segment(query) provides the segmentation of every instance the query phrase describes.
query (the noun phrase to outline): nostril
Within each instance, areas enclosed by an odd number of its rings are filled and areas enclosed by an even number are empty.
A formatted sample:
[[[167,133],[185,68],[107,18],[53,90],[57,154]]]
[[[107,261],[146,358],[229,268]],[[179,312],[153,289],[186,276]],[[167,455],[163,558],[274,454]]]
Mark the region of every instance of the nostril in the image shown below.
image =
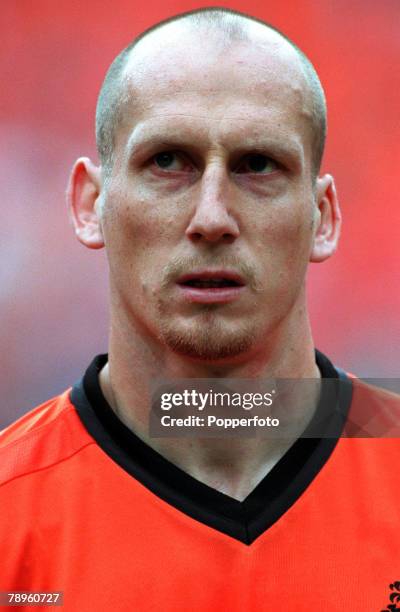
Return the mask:
[[[194,233],[190,233],[190,238],[195,242],[199,242],[202,238],[203,237],[201,233],[197,232],[192,232]]]

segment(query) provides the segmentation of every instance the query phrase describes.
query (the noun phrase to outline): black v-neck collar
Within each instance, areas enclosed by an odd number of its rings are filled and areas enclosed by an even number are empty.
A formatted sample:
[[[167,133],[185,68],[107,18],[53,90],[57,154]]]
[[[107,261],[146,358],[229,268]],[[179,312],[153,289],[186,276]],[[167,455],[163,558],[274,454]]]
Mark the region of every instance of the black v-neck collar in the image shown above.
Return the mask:
[[[352,383],[345,373],[335,368],[326,356],[316,350],[316,362],[323,378],[334,378],[339,383],[333,387],[335,396],[327,398],[323,391],[313,420],[306,430],[312,432],[313,424],[327,414],[326,405],[330,406],[326,427],[323,438],[303,437],[297,440],[273,468],[247,497],[241,502],[202,483],[173,464],[145,443],[120,421],[105,399],[99,383],[98,374],[107,361],[108,355],[99,355],[92,361],[82,380],[75,385],[71,392],[71,400],[86,428],[106,454],[128,473],[165,501],[194,519],[249,545],[285,514],[312,482],[333,451],[341,433],[350,407],[352,392]]]

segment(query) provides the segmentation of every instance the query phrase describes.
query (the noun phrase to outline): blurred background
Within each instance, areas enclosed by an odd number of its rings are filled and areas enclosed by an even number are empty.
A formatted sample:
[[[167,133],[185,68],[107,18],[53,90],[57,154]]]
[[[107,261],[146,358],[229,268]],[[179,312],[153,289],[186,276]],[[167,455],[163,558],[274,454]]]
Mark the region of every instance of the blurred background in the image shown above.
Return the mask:
[[[1,5],[0,165],[1,169],[0,236],[1,397],[0,428],[31,408],[60,392],[78,380],[94,355],[107,350],[107,267],[104,251],[88,251],[76,241],[68,219],[64,195],[70,167],[80,154],[95,158],[94,121],[96,98],[106,70],[116,54],[140,32],[153,23],[179,12],[213,4],[180,0],[147,0],[144,4],[130,0],[113,2],[60,0],[5,0]],[[271,0],[264,2],[233,0],[225,5],[266,20],[292,38],[313,61],[325,88],[328,103],[329,134],[323,169],[334,174],[345,220],[340,248],[334,258],[323,264],[312,264],[309,275],[309,298],[316,345],[342,367],[364,377],[398,377],[400,359],[400,176],[399,172],[400,152],[400,0],[285,0]]]

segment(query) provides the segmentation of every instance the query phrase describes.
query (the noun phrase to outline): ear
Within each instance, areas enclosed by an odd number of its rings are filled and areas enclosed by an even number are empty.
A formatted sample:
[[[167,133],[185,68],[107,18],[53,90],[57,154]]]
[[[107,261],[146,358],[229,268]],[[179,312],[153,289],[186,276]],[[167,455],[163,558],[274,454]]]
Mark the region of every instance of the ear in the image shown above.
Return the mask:
[[[317,221],[316,225],[313,245],[310,256],[310,262],[322,262],[331,256],[336,250],[339,238],[341,225],[341,214],[335,188],[333,177],[329,175],[325,175],[322,177],[318,177],[316,183],[316,191]]]
[[[67,190],[67,200],[70,214],[77,238],[83,244],[89,248],[98,249],[104,247],[104,240],[101,225],[100,210],[101,172],[101,168],[94,165],[89,158],[79,158],[75,163],[72,170]]]

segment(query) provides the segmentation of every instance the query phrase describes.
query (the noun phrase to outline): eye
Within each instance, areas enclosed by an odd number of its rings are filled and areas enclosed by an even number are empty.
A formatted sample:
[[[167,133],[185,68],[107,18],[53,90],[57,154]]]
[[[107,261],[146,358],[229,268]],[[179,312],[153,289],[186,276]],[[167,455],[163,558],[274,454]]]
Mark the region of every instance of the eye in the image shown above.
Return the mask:
[[[177,153],[172,151],[164,151],[166,152],[161,152],[153,156],[152,161],[157,168],[167,171],[181,171],[190,170],[191,166],[185,158]]]
[[[244,158],[240,164],[236,169],[236,173],[270,174],[279,168],[278,163],[269,157],[265,155],[261,154],[249,154]]]

